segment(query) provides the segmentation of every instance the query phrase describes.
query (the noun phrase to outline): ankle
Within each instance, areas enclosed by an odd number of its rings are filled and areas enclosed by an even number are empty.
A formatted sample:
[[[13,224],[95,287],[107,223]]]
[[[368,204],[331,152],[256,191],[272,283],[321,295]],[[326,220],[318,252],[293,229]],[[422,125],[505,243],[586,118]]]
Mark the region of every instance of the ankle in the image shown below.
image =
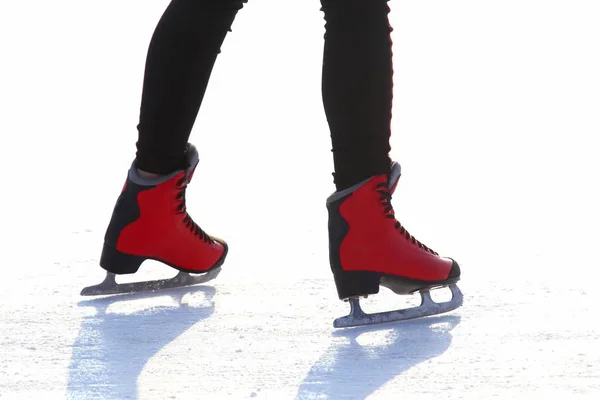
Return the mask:
[[[334,182],[337,191],[345,190],[365,180],[377,175],[390,175],[391,167],[391,160],[388,155],[384,156],[380,155],[376,156],[351,153],[334,153]]]

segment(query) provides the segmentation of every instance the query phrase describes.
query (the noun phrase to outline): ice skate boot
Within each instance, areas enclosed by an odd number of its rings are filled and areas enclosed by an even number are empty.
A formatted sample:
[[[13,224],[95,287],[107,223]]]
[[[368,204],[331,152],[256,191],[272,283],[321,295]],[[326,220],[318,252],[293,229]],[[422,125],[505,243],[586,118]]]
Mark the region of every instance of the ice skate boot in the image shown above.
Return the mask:
[[[215,278],[218,274],[226,256],[228,248],[224,241],[208,235],[192,220],[186,209],[185,192],[198,163],[198,153],[194,145],[188,144],[186,152],[187,165],[169,175],[155,179],[144,179],[139,175],[135,161],[128,172],[127,180],[117,201],[106,233],[99,265],[108,272],[106,278],[101,284],[82,289],[81,295],[100,295],[153,290],[192,285],[202,283]],[[180,271],[177,276],[171,279],[123,284],[116,284],[115,275],[134,274],[145,260],[156,260]]]
[[[393,163],[391,176],[381,175],[372,177],[350,188],[333,194],[327,201],[329,217],[330,262],[340,300],[349,300],[351,308],[350,315],[334,320],[334,327],[347,327],[411,319],[443,313],[458,308],[462,303],[462,294],[455,283],[460,279],[460,268],[454,260],[440,257],[437,253],[417,240],[397,221],[391,204],[392,192],[396,187],[400,173],[399,165]],[[404,295],[420,292],[423,303],[418,307],[367,315],[360,308],[359,297],[378,293],[381,285],[398,294]],[[453,297],[449,302],[437,303],[431,299],[429,289],[449,286]]]

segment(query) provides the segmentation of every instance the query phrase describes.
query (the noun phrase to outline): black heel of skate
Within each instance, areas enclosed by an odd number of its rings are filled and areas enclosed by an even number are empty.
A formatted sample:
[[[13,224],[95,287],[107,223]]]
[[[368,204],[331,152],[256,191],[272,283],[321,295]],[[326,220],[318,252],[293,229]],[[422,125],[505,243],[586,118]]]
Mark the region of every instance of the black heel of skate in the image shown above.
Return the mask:
[[[379,291],[381,275],[380,273],[364,271],[344,271],[340,269],[334,273],[334,278],[340,300],[344,300],[352,297],[365,296],[378,293]]]
[[[109,245],[105,243],[102,252],[100,260],[100,266],[107,271],[116,274],[132,274],[138,271],[139,268],[146,258],[127,254],[121,252]]]

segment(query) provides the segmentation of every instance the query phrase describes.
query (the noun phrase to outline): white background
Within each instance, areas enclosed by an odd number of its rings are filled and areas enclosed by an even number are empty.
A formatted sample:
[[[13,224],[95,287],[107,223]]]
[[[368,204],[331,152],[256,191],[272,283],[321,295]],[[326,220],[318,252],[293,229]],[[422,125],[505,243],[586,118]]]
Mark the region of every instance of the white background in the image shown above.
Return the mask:
[[[0,398],[146,399],[199,398],[343,399],[386,398],[433,399],[598,398],[600,391],[600,329],[598,325],[599,231],[600,33],[598,1],[438,1],[391,1],[395,73],[392,157],[402,163],[403,175],[393,202],[398,218],[419,240],[462,264],[465,305],[451,314],[418,321],[349,330],[333,330],[331,321],[349,310],[337,297],[328,264],[325,198],[333,191],[331,145],[321,101],[320,80],[324,25],[319,1],[252,0],[240,13],[222,49],[191,140],[199,147],[201,161],[188,192],[188,210],[207,232],[228,240],[231,250],[220,277],[207,285],[152,294],[89,300],[78,296],[82,287],[99,282],[104,275],[98,264],[104,230],[133,156],[146,50],[155,26],[168,2],[139,0],[94,2],[60,1],[0,2],[0,167],[3,174],[0,220],[3,265],[0,283]],[[416,302],[384,292],[363,302],[368,311],[405,307]],[[167,277],[174,273],[157,263],[147,263],[136,279]]]

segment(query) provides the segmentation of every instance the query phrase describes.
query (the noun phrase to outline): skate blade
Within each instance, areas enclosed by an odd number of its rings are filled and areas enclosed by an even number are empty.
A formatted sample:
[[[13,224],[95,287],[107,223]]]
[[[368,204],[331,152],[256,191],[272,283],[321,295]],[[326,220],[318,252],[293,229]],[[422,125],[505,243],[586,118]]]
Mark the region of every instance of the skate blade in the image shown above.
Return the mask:
[[[335,319],[333,324],[335,328],[342,328],[371,325],[426,317],[448,312],[456,309],[462,305],[463,301],[463,295],[459,288],[454,283],[448,286],[452,293],[452,297],[449,301],[438,303],[433,301],[429,291],[425,291],[421,292],[421,306],[399,310],[368,314],[361,309],[358,298],[349,298],[351,310],[349,315]]]
[[[204,283],[216,278],[222,269],[218,267],[207,272],[201,275],[191,275],[185,272],[179,272],[175,277],[168,279],[130,283],[118,284],[116,282],[114,273],[107,272],[106,278],[100,284],[87,287],[81,291],[81,296],[95,296],[132,293],[153,291],[174,288],[190,286]]]

